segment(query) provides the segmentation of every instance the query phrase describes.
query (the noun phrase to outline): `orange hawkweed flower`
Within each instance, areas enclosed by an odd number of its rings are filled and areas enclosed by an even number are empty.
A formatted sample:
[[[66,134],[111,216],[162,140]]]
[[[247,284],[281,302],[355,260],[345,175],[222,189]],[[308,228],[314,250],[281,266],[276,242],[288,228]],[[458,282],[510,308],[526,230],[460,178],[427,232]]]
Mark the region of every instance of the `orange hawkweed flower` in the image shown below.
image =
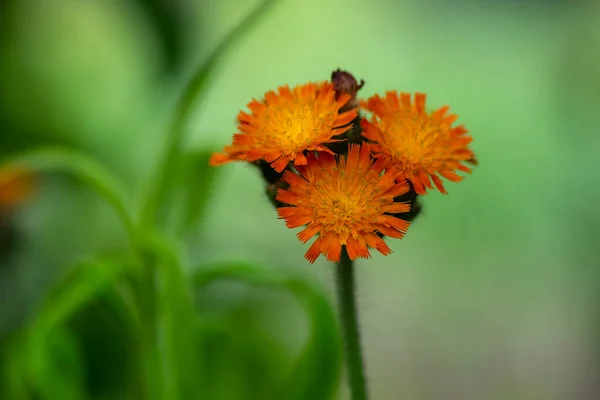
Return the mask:
[[[278,172],[282,172],[291,161],[296,165],[305,165],[307,161],[303,151],[312,150],[330,152],[323,144],[337,141],[331,137],[344,133],[352,127],[348,124],[357,116],[357,108],[340,114],[339,110],[352,98],[347,94],[341,95],[337,100],[334,86],[330,83],[322,83],[310,83],[292,88],[285,86],[280,87],[277,93],[270,91],[266,93],[263,101],[254,100],[248,104],[251,114],[241,111],[238,116],[239,124],[238,128],[239,132],[233,136],[233,144],[224,148],[224,153],[214,154],[210,161],[210,165],[218,165],[237,160],[253,162],[259,160],[265,160]]]
[[[389,214],[409,212],[410,205],[406,203],[394,202],[394,198],[408,192],[409,188],[406,182],[396,183],[395,179],[399,171],[395,168],[385,170],[389,165],[383,157],[375,161],[371,156],[371,149],[369,144],[362,145],[350,145],[347,158],[341,156],[337,158],[328,153],[309,154],[307,165],[297,168],[299,175],[289,170],[284,173],[282,180],[290,185],[288,189],[279,189],[276,200],[291,206],[278,208],[278,216],[286,222],[287,227],[294,228],[307,225],[297,236],[303,243],[318,234],[319,236],[304,256],[311,264],[323,253],[329,261],[335,262],[339,261],[343,244],[345,245],[350,259],[370,257],[368,247],[374,248],[386,255],[390,254],[391,250],[377,232],[395,238],[403,238],[410,223]]]
[[[450,107],[444,106],[430,113],[425,110],[426,94],[416,93],[412,103],[410,94],[389,91],[383,99],[376,94],[361,105],[373,114],[371,120],[362,119],[363,137],[376,142],[373,146],[374,156],[385,158],[400,169],[399,180],[407,179],[411,181],[417,194],[426,194],[426,190],[433,188],[431,181],[440,192],[447,194],[439,175],[451,181],[457,182],[463,179],[455,172],[458,170],[470,173],[471,169],[462,163],[475,160],[474,153],[467,147],[472,140],[463,125],[452,127],[458,116],[448,113]]]
[[[34,184],[33,181],[33,176],[31,172],[18,166],[8,165],[0,168],[0,212],[8,210],[24,202],[32,193]]]

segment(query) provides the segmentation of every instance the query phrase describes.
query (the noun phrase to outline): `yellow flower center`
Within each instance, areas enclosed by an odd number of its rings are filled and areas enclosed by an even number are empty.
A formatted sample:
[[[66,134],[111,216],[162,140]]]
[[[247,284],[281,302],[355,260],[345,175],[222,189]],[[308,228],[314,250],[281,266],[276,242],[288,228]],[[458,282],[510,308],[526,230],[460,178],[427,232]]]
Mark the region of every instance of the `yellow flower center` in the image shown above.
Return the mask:
[[[348,176],[341,172],[338,180],[319,181],[315,183],[310,195],[310,203],[313,209],[314,220],[323,225],[323,231],[334,232],[338,234],[350,234],[354,236],[372,222],[377,215],[381,214],[377,201],[373,201],[374,188],[370,187],[369,182],[360,181],[357,176]]]
[[[348,94],[336,96],[334,85],[324,82],[319,84],[310,83],[292,88],[285,86],[280,87],[277,92],[270,91],[265,94],[264,100],[260,101],[254,100],[248,104],[251,114],[241,111],[238,116],[238,132],[234,136],[232,145],[226,146],[223,153],[214,154],[210,161],[210,165],[219,165],[236,160],[254,162],[262,159],[268,162],[276,172],[282,172],[291,161],[296,165],[304,165],[306,161],[305,151],[329,151],[324,144],[333,142],[332,137],[340,135],[349,130],[358,113],[358,108],[339,112],[352,97]]]
[[[439,149],[439,138],[445,135],[441,125],[429,123],[428,118],[411,118],[402,119],[398,118],[391,123],[383,125],[382,130],[389,133],[384,137],[383,143],[386,148],[390,149],[391,156],[395,158],[404,168],[410,169],[416,166],[426,169],[439,159],[436,157],[443,148]]]
[[[314,103],[309,103],[299,107],[293,107],[293,103],[290,108],[278,108],[270,115],[265,113],[265,117],[264,142],[265,147],[280,148],[285,154],[291,154],[303,150],[315,142],[315,139],[320,139],[331,136],[335,115],[334,113],[316,109]]]
[[[298,234],[299,241],[306,242],[315,235],[319,235],[306,253],[305,258],[312,264],[320,254],[325,254],[329,261],[339,261],[342,247],[346,246],[350,259],[369,257],[368,247],[375,248],[385,255],[392,252],[377,233],[401,239],[409,226],[408,222],[393,215],[410,211],[410,204],[403,202],[394,202],[395,198],[408,192],[409,186],[404,182],[396,184],[396,177],[399,171],[395,168],[388,169],[388,162],[384,159],[372,161],[370,144],[362,145],[350,145],[347,157],[340,156],[336,158],[326,153],[318,157],[312,153],[307,154],[307,165],[298,169],[299,175],[289,170],[284,173],[282,181],[290,185],[288,189],[279,190],[276,199],[284,204],[290,205],[277,208],[279,217],[286,220],[286,226],[293,228],[306,225],[305,229]]]
[[[476,162],[473,152],[467,147],[472,140],[464,126],[452,126],[458,117],[449,113],[449,107],[445,106],[431,112],[425,111],[425,94],[416,92],[413,103],[408,93],[387,92],[384,98],[376,95],[364,102],[363,106],[373,113],[372,121],[362,119],[363,136],[375,143],[374,148],[378,158],[382,156],[399,169],[400,173],[396,178],[409,180],[413,184],[415,192],[420,195],[426,194],[427,190],[433,188],[432,183],[441,193],[447,193],[440,176],[457,183],[463,178],[454,171],[472,172],[470,168],[464,165],[463,162]]]

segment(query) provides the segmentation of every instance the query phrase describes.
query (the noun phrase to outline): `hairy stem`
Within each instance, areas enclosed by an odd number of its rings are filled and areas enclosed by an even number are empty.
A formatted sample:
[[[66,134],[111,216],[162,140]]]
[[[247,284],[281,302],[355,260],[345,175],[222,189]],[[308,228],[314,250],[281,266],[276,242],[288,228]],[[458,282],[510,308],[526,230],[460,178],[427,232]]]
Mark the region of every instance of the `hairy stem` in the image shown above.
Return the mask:
[[[348,255],[344,246],[340,260],[336,267],[336,281],[340,313],[341,322],[345,351],[345,360],[347,372],[351,393],[352,400],[367,400],[367,395],[366,380],[365,380],[357,313],[353,264]]]

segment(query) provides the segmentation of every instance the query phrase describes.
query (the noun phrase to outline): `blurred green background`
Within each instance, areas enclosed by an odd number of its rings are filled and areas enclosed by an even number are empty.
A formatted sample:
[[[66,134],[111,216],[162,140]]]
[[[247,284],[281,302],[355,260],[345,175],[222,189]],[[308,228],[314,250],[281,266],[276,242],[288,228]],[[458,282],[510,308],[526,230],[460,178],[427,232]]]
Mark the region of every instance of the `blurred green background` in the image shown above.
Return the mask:
[[[448,183],[449,196],[433,193],[423,199],[424,210],[403,241],[388,241],[395,254],[357,263],[358,297],[368,380],[373,399],[590,399],[600,397],[600,216],[598,106],[600,102],[600,3],[571,1],[311,0],[281,0],[225,54],[185,128],[185,149],[194,155],[219,150],[235,133],[235,116],[251,100],[281,85],[326,80],[338,66],[367,81],[361,96],[393,90],[426,92],[430,108],[448,104],[472,134],[480,166],[459,185]],[[0,3],[0,160],[42,145],[60,145],[88,153],[124,180],[131,193],[143,193],[153,176],[177,98],[194,70],[258,2],[234,0],[128,0],[5,0]],[[75,180],[60,174],[43,174],[34,197],[11,217],[19,241],[0,261],[0,337],[2,341],[4,381],[22,382],[15,365],[29,365],[19,346],[44,300],[73,264],[93,254],[120,254],[128,250],[127,233],[105,203]],[[263,399],[308,335],[306,317],[287,292],[231,282],[216,284],[195,294],[195,303],[214,329],[228,333],[207,338],[193,394],[206,399]],[[206,201],[206,211],[176,246],[188,274],[203,265],[246,264],[297,277],[335,306],[332,265],[321,259],[311,266],[303,258],[306,248],[273,212],[258,171],[240,163],[220,167],[210,186],[205,181],[199,202]],[[45,383],[34,377],[34,398],[103,398],[146,398],[127,389],[137,368],[132,353],[136,341],[121,310],[107,294],[90,299],[63,327],[70,334],[55,336],[64,375]],[[82,386],[62,393],[60,386],[71,380]],[[315,365],[329,366],[325,349]],[[334,397],[348,398],[344,383]],[[40,360],[55,354],[41,349]],[[126,199],[137,207],[139,198]]]

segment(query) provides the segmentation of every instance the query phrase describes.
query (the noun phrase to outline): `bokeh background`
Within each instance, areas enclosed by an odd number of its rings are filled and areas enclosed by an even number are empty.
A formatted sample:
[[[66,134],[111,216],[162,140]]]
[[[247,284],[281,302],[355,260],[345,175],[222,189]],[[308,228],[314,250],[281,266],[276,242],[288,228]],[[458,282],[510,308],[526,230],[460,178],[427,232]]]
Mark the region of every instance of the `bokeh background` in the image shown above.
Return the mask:
[[[394,90],[426,92],[430,108],[448,104],[470,131],[480,164],[461,184],[447,184],[448,196],[432,193],[423,199],[424,210],[403,241],[390,241],[394,254],[385,258],[378,254],[357,264],[358,298],[369,385],[373,399],[592,399],[600,397],[600,216],[598,107],[600,103],[600,3],[591,1],[341,0],[281,0],[225,55],[186,127],[185,148],[200,151],[220,150],[235,131],[235,116],[249,101],[281,85],[328,79],[338,66],[367,81],[361,96]],[[125,180],[134,192],[143,192],[164,143],[165,129],[187,78],[217,44],[259,2],[234,0],[21,0],[0,2],[0,158],[42,145],[59,145],[79,149],[94,156]],[[40,176],[34,196],[11,217],[16,240],[0,261],[0,337],[7,340],[19,332],[56,281],[73,262],[88,254],[121,252],[128,246],[124,231],[106,205],[77,182],[59,175]],[[214,262],[240,261],[292,271],[322,288],[334,307],[333,266],[321,259],[311,266],[302,259],[306,249],[274,214],[258,171],[240,163],[222,166],[206,195],[207,211],[181,243],[187,268]],[[230,330],[236,345],[214,365],[213,378],[221,387],[219,393],[198,398],[253,399],[242,383],[252,369],[241,361],[253,357],[277,370],[279,357],[288,357],[306,333],[301,311],[286,295],[238,285],[223,285],[204,295],[204,301]],[[80,334],[91,336],[92,350],[87,349],[87,393],[94,398],[123,398],[117,388],[127,377],[114,376],[106,365],[126,364],[127,336],[113,317],[100,317],[111,308],[91,305],[98,327],[79,317]],[[257,385],[267,378],[259,374],[251,379]],[[348,397],[344,383],[336,397]],[[8,236],[2,236],[2,247],[8,247]]]

